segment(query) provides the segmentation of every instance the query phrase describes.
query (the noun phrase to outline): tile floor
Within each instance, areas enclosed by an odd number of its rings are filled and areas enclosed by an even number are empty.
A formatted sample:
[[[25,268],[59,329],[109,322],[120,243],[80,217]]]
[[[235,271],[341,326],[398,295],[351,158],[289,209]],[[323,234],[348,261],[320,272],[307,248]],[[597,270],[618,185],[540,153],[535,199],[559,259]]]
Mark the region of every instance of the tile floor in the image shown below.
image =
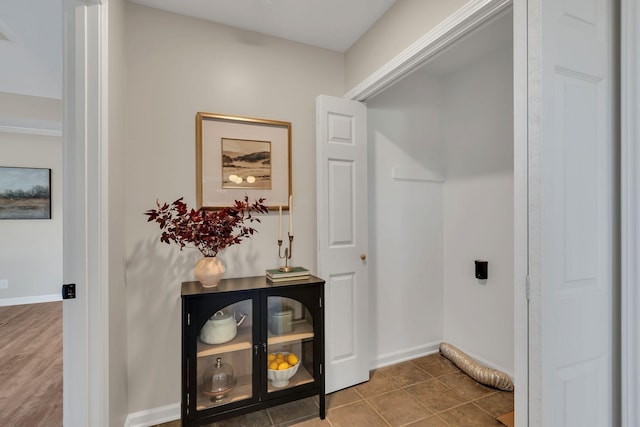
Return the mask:
[[[479,384],[462,372],[448,360],[437,353],[417,359],[373,371],[370,381],[326,396],[327,414],[325,420],[320,420],[318,416],[317,396],[211,424],[208,427],[268,427],[272,426],[323,427],[505,427],[495,418],[513,410],[513,393],[496,390]],[[180,421],[176,421],[155,427],[180,427]]]

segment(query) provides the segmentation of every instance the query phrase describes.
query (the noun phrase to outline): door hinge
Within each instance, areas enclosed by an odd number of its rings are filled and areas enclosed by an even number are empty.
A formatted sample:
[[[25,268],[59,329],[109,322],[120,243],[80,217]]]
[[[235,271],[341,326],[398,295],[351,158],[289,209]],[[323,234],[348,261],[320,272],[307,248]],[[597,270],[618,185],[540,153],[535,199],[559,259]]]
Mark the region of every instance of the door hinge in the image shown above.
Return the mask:
[[[186,396],[187,414],[188,412],[188,411],[190,400],[190,395],[188,392],[186,395]]]
[[[530,277],[528,274],[526,277],[526,285],[525,283],[526,289],[526,296],[527,302],[530,302],[530,290],[531,286],[530,281]]]
[[[320,373],[322,376],[323,372],[323,364],[320,364],[319,371],[320,369]]]
[[[319,300],[319,308],[322,308],[322,297],[320,297]]]
[[[190,313],[187,313],[187,325],[190,325]]]

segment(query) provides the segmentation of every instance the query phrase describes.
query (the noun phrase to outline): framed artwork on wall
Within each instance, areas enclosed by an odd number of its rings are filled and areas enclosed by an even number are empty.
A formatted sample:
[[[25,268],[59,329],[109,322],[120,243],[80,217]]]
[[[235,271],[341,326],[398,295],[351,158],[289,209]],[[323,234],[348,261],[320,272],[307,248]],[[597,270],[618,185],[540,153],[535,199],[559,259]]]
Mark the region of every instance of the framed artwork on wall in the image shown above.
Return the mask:
[[[41,168],[13,167],[0,167],[0,219],[51,219],[51,169]]]
[[[251,199],[264,198],[266,206],[273,208],[280,206],[287,208],[292,187],[291,170],[291,123],[281,121],[198,112],[196,116],[196,171],[197,203],[199,208],[216,209],[232,206],[235,200],[241,199],[247,196]]]

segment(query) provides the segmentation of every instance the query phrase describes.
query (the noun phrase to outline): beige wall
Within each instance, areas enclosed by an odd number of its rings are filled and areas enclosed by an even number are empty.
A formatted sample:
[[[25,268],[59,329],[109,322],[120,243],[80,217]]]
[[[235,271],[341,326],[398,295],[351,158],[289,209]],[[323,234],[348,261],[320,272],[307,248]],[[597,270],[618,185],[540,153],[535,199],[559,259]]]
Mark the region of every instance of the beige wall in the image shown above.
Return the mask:
[[[108,89],[109,107],[108,129],[109,135],[108,151],[109,165],[109,325],[109,425],[113,427],[123,427],[129,409],[127,383],[127,295],[125,283],[125,224],[123,220],[125,213],[125,159],[124,152],[126,140],[125,135],[125,91],[124,12],[125,0],[109,0],[108,9],[109,37],[108,41],[109,75]]]
[[[295,196],[296,220],[294,264],[316,269],[315,229],[316,215],[315,166],[315,97],[320,94],[341,96],[405,49],[466,3],[462,0],[400,0],[345,55],[128,3],[125,8],[126,116],[124,185],[113,177],[111,184],[119,184],[125,199],[124,217],[126,254],[125,263],[127,318],[126,324],[128,412],[132,413],[177,403],[180,397],[180,282],[193,279],[192,269],[200,254],[195,251],[182,251],[159,242],[159,228],[146,222],[143,212],[153,207],[155,200],[172,201],[183,195],[189,205],[195,205],[195,115],[198,111],[291,121],[293,130],[293,192]],[[256,237],[224,251],[221,256],[227,268],[226,277],[261,275],[265,269],[277,265],[277,216],[263,216]]]
[[[48,121],[60,123],[62,119],[62,107],[60,99],[37,97],[17,94],[4,92],[0,92],[0,118],[34,119],[35,120]]]
[[[62,146],[61,137],[0,132],[0,166],[51,168],[51,194],[52,198],[51,219],[11,220],[0,220],[0,279],[8,279],[8,289],[0,289],[0,304],[17,304],[45,300],[49,301],[60,299],[62,276]]]
[[[348,91],[364,80],[388,62],[463,6],[469,0],[399,0],[345,53],[345,89]]]
[[[0,125],[9,126],[0,130],[0,166],[51,168],[52,219],[31,220],[0,220],[0,275],[0,279],[6,279],[9,283],[8,289],[0,289],[0,304],[14,304],[59,299],[62,280],[62,147],[62,137],[56,136],[9,132],[12,127],[23,128],[25,133],[30,131],[26,128],[43,126],[47,131],[60,125],[62,108],[60,99],[43,98],[0,92]],[[33,268],[35,258],[37,261],[37,268]]]
[[[180,397],[180,282],[193,279],[192,269],[200,254],[192,250],[183,251],[159,242],[160,231],[155,224],[148,224],[142,212],[153,207],[156,199],[171,201],[183,196],[190,205],[195,203],[195,114],[200,111],[292,121],[293,137],[293,189],[296,213],[294,263],[316,270],[315,232],[316,213],[315,190],[315,97],[320,94],[340,96],[346,91],[343,82],[344,60],[341,54],[127,3],[125,17],[127,91],[126,98],[125,198],[126,260],[127,325],[129,413],[178,402]],[[224,251],[220,256],[227,267],[226,277],[262,275],[266,268],[277,266],[277,215],[262,216],[258,234],[248,241]]]

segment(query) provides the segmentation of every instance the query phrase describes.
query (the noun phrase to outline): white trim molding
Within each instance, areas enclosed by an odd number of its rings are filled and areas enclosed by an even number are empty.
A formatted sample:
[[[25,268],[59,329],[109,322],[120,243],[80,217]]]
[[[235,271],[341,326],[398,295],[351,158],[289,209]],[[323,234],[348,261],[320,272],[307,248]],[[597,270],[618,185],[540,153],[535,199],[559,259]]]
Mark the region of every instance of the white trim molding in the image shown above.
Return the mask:
[[[621,330],[622,359],[621,364],[621,407],[623,427],[635,427],[640,426],[640,366],[640,295],[640,194],[638,190],[640,186],[640,2],[636,0],[621,0],[621,172]]]
[[[376,369],[414,359],[436,353],[439,351],[440,340],[435,342],[428,343],[418,346],[416,346],[392,352],[385,353],[377,355],[375,359],[371,361],[370,369]]]
[[[31,119],[24,119],[9,117],[0,117],[0,132],[22,134],[62,137],[62,123],[58,121],[39,120]]]
[[[391,178],[398,181],[430,182],[435,183],[445,183],[445,177],[443,173],[426,169],[421,167],[410,167],[396,166],[391,168]]]
[[[68,427],[98,427],[110,425],[109,401],[108,278],[108,231],[107,227],[108,199],[108,174],[106,150],[107,111],[105,107],[107,88],[106,62],[107,18],[106,1],[64,0],[64,79],[63,116],[64,132],[63,139],[64,155],[63,268],[63,283],[76,283],[76,298],[63,301],[63,424]]]
[[[31,304],[51,302],[62,301],[62,298],[60,294],[53,294],[49,295],[42,295],[25,297],[9,298],[4,298],[0,299],[0,306],[11,306],[18,305]]]
[[[419,39],[398,55],[348,92],[343,97],[350,100],[364,101],[412,72],[421,65],[475,29],[484,24],[512,5],[512,0],[471,0],[460,9]]]
[[[181,415],[181,403],[175,403],[167,405],[137,412],[129,414],[126,419],[124,427],[147,427],[169,422],[179,420]]]
[[[529,237],[528,211],[529,207],[528,180],[529,173],[528,140],[528,61],[527,1],[523,0],[513,0],[513,40],[514,138],[514,193],[514,337],[514,384],[516,392],[514,396],[515,426],[527,426],[529,417],[529,331],[528,327],[529,315],[528,287],[529,263],[528,251]]]

